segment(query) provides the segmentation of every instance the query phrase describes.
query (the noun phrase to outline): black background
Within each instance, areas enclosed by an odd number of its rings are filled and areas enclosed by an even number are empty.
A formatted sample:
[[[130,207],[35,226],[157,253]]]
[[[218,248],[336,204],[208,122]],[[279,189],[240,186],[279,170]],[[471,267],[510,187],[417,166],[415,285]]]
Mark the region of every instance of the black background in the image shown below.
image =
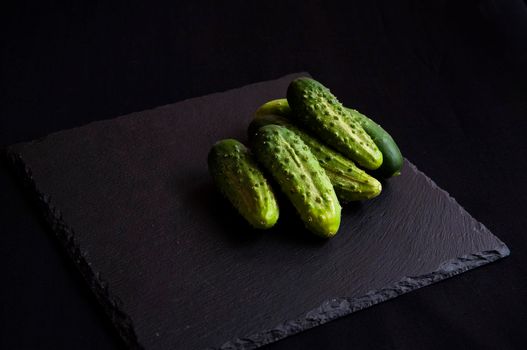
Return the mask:
[[[527,247],[525,210],[527,157],[527,5],[523,0],[481,1],[358,1],[333,4],[322,2],[231,2],[214,6],[209,3],[153,3],[61,2],[4,4],[0,14],[0,145],[34,139],[56,131],[258,81],[272,79],[292,72],[307,71],[332,89],[341,100],[379,121],[397,140],[405,156],[456,198],[469,212],[509,246],[511,257],[270,345],[269,349],[323,348],[328,349],[443,349],[447,348],[522,349],[527,341]],[[3,162],[0,173],[0,257],[1,291],[0,348],[108,349],[124,347],[72,263],[68,260]]]

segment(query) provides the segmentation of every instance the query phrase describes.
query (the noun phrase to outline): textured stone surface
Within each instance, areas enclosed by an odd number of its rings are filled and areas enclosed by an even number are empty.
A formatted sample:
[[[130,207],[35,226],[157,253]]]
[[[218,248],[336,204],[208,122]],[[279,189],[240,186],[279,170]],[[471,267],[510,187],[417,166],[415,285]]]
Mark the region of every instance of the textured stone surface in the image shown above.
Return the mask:
[[[280,223],[270,232],[258,232],[250,229],[213,187],[206,168],[206,155],[211,144],[220,138],[235,137],[245,140],[245,130],[254,110],[266,100],[282,97],[292,76],[190,100],[53,134],[41,140],[13,146],[7,152],[40,204],[51,226],[107,311],[120,333],[131,347],[154,349],[205,348],[254,348],[492,261],[509,254],[508,248],[409,162],[405,163],[402,176],[385,182],[383,192],[377,199],[345,206],[340,233],[331,241],[322,241],[307,233],[288,205],[282,205]]]

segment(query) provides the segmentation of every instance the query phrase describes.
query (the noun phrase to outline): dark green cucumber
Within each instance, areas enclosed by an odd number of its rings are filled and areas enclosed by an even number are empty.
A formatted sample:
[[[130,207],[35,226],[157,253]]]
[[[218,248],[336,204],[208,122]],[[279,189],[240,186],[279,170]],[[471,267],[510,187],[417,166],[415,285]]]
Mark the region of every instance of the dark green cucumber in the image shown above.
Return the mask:
[[[208,164],[209,170],[216,185],[222,193],[232,204],[245,219],[254,227],[260,229],[266,229],[272,227],[278,219],[279,215],[279,208],[274,194],[268,182],[261,171],[258,167],[250,152],[243,144],[236,140],[232,139],[226,139],[218,142],[213,146],[208,155]]]
[[[403,157],[397,145],[389,133],[384,130],[381,126],[366,116],[354,109],[346,108],[351,113],[352,117],[356,119],[373,140],[383,155],[383,163],[378,169],[372,172],[386,178],[399,175],[403,164]]]
[[[311,150],[328,176],[340,201],[345,202],[370,199],[379,195],[382,189],[380,182],[355,165],[352,161],[346,158],[339,153],[318,141],[317,139],[295,125],[287,118],[290,112],[286,99],[284,99],[270,101],[263,105],[257,111],[248,128],[249,138],[252,138],[260,128],[266,125],[279,125],[287,128],[297,134]]]
[[[276,125],[268,125],[259,128],[251,141],[252,148],[258,160],[269,172],[280,186],[282,191],[286,194],[296,209],[308,229],[317,235],[327,238],[334,236],[339,229],[341,214],[341,207],[329,178],[309,148],[298,135],[286,128]]]
[[[363,167],[372,170],[379,168],[383,161],[382,154],[371,138],[329,90],[317,81],[312,79],[303,77],[293,80],[290,84],[287,91],[287,99],[293,112],[292,116],[297,120],[299,124],[304,126],[323,141]]]

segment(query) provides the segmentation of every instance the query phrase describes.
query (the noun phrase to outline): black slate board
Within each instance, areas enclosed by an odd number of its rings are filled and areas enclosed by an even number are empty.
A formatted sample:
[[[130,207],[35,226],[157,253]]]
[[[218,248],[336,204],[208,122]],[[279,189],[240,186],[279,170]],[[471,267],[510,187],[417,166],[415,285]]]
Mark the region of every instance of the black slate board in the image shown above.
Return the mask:
[[[245,139],[245,130],[254,110],[265,101],[284,96],[287,84],[296,75],[190,100],[53,134],[43,139],[10,147],[8,154],[32,189],[54,231],[63,243],[129,346],[151,349],[244,348],[257,347],[508,255],[509,249],[407,160],[402,175],[385,183],[382,195],[373,200],[345,206],[340,233],[331,241],[321,241],[308,234],[287,206],[283,207],[280,223],[270,232],[257,232],[247,227],[215,190],[207,173],[206,155],[211,144],[220,138],[233,137]]]

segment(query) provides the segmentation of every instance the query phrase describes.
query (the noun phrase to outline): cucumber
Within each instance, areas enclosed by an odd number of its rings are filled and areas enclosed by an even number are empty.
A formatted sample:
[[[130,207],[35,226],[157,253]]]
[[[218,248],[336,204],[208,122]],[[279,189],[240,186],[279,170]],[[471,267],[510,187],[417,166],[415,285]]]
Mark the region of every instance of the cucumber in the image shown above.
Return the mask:
[[[268,125],[277,125],[284,126],[291,130],[295,127],[290,119],[291,110],[286,99],[276,99],[268,102],[259,107],[255,113],[253,118],[248,127],[248,135],[250,139],[256,134],[259,128]]]
[[[268,115],[276,115],[285,117],[289,117],[292,111],[288,103],[287,99],[283,98],[284,99],[277,99],[269,101],[259,107],[255,113],[255,117],[263,116]]]
[[[258,109],[248,128],[249,138],[254,137],[258,129],[266,125],[279,125],[287,128],[299,136],[309,148],[327,174],[333,186],[338,198],[342,202],[364,200],[373,198],[380,194],[382,187],[381,183],[356,166],[353,162],[320,142],[315,138],[303,130],[296,126],[289,120],[286,117],[290,114],[290,110],[285,99],[269,101]]]
[[[277,222],[279,215],[279,208],[274,194],[268,182],[254,160],[247,147],[238,141],[233,139],[226,139],[220,141],[213,145],[208,155],[208,168],[214,182],[221,192],[247,221],[252,226],[259,229],[266,229],[271,227]]]
[[[371,138],[329,90],[317,81],[303,76],[292,81],[287,89],[287,99],[292,110],[292,116],[301,125],[305,127],[327,144],[339,151],[345,156],[367,169],[373,170],[379,168],[383,161],[383,155]]]
[[[341,207],[329,178],[309,148],[297,134],[284,127],[276,125],[267,125],[258,129],[251,141],[252,148],[258,160],[269,172],[292,203],[296,210],[308,229],[317,235],[327,238],[333,237],[339,229],[341,214]]]
[[[373,174],[388,178],[394,176],[400,175],[400,172],[403,165],[403,157],[397,145],[389,133],[384,130],[381,126],[366,116],[354,109],[346,108],[351,114],[354,119],[358,121],[363,128],[369,135],[383,154],[383,163],[378,169],[373,172]]]

